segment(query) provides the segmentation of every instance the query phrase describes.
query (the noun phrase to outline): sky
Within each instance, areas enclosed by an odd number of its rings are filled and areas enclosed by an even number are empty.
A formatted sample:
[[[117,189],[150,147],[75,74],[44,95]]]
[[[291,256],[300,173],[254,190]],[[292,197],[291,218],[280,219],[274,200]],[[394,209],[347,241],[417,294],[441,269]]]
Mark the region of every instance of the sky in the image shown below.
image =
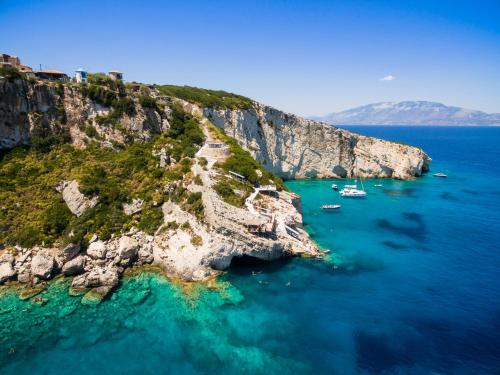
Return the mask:
[[[283,110],[305,116],[321,115],[375,102],[410,100],[426,100],[490,112],[500,112],[500,0],[450,1],[446,0],[352,1],[291,0],[253,1],[230,0],[110,1],[46,1],[0,0],[0,52],[18,55],[23,63],[31,66],[58,69],[71,74],[80,67],[93,71],[105,71],[116,69],[123,71],[125,80],[150,83],[187,85],[235,92]]]

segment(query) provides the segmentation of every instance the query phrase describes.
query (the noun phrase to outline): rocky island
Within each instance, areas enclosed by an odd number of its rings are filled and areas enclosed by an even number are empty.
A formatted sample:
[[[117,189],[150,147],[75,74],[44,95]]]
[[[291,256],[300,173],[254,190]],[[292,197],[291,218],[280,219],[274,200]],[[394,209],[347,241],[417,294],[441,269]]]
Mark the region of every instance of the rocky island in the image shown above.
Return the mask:
[[[101,74],[90,74],[87,82],[80,83],[30,77],[4,68],[0,74],[0,283],[22,283],[38,286],[59,275],[73,277],[72,292],[86,294],[84,298],[103,298],[116,287],[124,270],[132,266],[152,264],[161,268],[168,276],[187,281],[206,281],[229,267],[234,257],[247,256],[271,261],[286,256],[319,256],[321,252],[302,227],[300,197],[285,188],[281,179],[365,177],[411,179],[428,170],[430,159],[421,149],[360,135],[280,111],[235,94],[187,87],[124,83],[121,79]]]

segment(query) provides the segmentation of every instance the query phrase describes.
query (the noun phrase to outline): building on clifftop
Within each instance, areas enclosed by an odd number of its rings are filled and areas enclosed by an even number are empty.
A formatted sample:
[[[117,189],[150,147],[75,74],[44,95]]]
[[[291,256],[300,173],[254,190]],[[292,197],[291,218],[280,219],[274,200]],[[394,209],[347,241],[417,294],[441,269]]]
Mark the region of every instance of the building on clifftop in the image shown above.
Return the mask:
[[[88,78],[88,73],[87,71],[82,69],[83,68],[80,68],[75,71],[75,79],[77,83],[83,83],[87,82]]]
[[[22,73],[25,73],[28,78],[34,77],[33,69],[31,67],[21,64],[21,62],[18,56],[6,54],[0,54],[0,66],[11,66],[15,68]]]
[[[49,80],[54,81],[66,82],[70,79],[69,78],[64,72],[56,70],[48,69],[49,70],[44,70],[36,71],[35,74],[37,78]]]
[[[109,71],[108,74],[109,77],[114,80],[123,80],[123,73],[119,71],[113,70],[114,71]]]

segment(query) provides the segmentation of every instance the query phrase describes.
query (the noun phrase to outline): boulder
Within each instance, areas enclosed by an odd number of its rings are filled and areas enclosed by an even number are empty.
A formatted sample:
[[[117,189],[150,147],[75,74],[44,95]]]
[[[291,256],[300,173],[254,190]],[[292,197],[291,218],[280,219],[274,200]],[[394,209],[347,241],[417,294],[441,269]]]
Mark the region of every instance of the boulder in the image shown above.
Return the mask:
[[[33,275],[43,279],[47,279],[51,277],[55,265],[54,258],[45,251],[40,251],[32,258],[31,265],[31,270]]]
[[[85,263],[85,259],[84,257],[80,255],[64,264],[62,268],[62,270],[63,274],[67,276],[80,274],[85,271],[84,270]]]
[[[23,283],[29,283],[31,279],[31,274],[27,272],[20,272],[17,278],[18,282]]]
[[[73,280],[72,284],[72,288],[76,288],[80,289],[87,288],[94,288],[102,286],[114,287],[118,284],[119,280],[119,276],[117,268],[102,268],[94,268],[90,271],[82,275],[76,276]]]
[[[15,276],[16,273],[12,266],[13,265],[9,262],[4,262],[0,263],[0,284],[1,284]]]
[[[118,253],[121,259],[133,259],[137,257],[138,249],[139,245],[137,241],[133,238],[128,236],[125,236],[121,237],[119,242]]]
[[[106,246],[104,242],[99,240],[94,242],[93,242],[88,246],[87,251],[87,255],[93,259],[101,259],[105,258],[106,254]]]
[[[141,211],[142,211],[142,206],[144,201],[141,199],[133,199],[131,203],[123,203],[122,206],[123,210],[126,215],[132,215]]]
[[[4,263],[4,262],[8,263],[12,265],[14,264],[15,259],[13,255],[9,253],[5,253],[1,256],[0,257],[0,263]]]
[[[79,243],[77,244],[70,244],[65,247],[62,251],[62,256],[64,261],[66,262],[76,257],[80,251],[81,247]]]
[[[151,244],[147,244],[143,246],[142,245],[138,252],[138,257],[141,263],[152,263],[154,259],[153,252],[153,247]]]
[[[78,182],[74,180],[72,181],[64,181],[56,187],[56,190],[62,193],[62,196],[68,207],[71,212],[78,217],[82,215],[89,209],[94,207],[97,203],[99,197],[94,197],[90,199],[80,192],[78,188]]]

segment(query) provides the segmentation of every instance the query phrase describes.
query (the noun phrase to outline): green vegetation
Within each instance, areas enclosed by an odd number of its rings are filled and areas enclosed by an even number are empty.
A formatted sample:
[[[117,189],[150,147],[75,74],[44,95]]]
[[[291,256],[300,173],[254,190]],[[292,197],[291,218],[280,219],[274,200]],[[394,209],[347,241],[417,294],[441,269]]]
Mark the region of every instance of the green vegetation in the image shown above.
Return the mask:
[[[203,245],[203,240],[201,236],[194,234],[191,239],[191,244],[195,246],[199,246]]]
[[[232,171],[242,175],[245,177],[247,181],[254,185],[259,184],[266,184],[273,183],[276,185],[278,190],[284,190],[286,189],[281,179],[268,172],[251,156],[249,152],[243,150],[236,140],[226,135],[223,130],[211,125],[210,129],[215,135],[219,139],[226,143],[229,147],[232,155],[221,164],[219,166],[227,172]]]
[[[163,214],[161,208],[157,207],[152,207],[142,212],[142,214],[138,226],[138,228],[142,230],[148,234],[153,235],[163,222]]]
[[[205,139],[203,132],[197,120],[192,116],[184,111],[180,105],[174,104],[171,108],[172,112],[170,122],[171,127],[167,134],[168,137],[176,141],[173,145],[171,152],[171,154],[177,161],[183,156],[192,158],[198,149],[197,146],[201,146]]]
[[[162,95],[175,97],[194,103],[198,104],[204,107],[208,107],[228,109],[248,109],[252,107],[253,103],[250,99],[243,96],[219,90],[210,90],[187,86],[162,85],[164,86],[156,86]]]
[[[25,78],[25,75],[17,70],[14,66],[8,65],[0,65],[0,77],[3,77],[9,81],[13,81],[17,79],[21,79]]]
[[[96,138],[98,135],[97,131],[94,126],[90,125],[89,125],[85,127],[84,131],[87,136],[91,138]]]
[[[143,95],[139,97],[139,102],[143,108],[148,109],[160,110],[159,105],[155,99],[148,95]]]
[[[187,193],[186,198],[181,206],[185,211],[189,212],[195,216],[199,220],[203,220],[205,215],[203,203],[202,198],[202,192],[196,192],[194,193]]]
[[[31,145],[34,150],[40,152],[49,152],[53,147],[67,143],[71,140],[68,128],[60,126],[55,126],[51,129],[48,124],[43,124],[40,122],[34,126],[32,132],[31,141]]]
[[[220,177],[217,183],[213,185],[214,189],[223,200],[227,203],[237,207],[243,207],[245,203],[246,198],[250,195],[253,190],[251,183],[241,181],[226,177]]]
[[[109,89],[123,93],[125,92],[125,86],[122,81],[118,80],[114,80],[110,78],[107,74],[103,73],[89,73],[88,76],[88,82],[90,85],[103,86],[108,87]]]

